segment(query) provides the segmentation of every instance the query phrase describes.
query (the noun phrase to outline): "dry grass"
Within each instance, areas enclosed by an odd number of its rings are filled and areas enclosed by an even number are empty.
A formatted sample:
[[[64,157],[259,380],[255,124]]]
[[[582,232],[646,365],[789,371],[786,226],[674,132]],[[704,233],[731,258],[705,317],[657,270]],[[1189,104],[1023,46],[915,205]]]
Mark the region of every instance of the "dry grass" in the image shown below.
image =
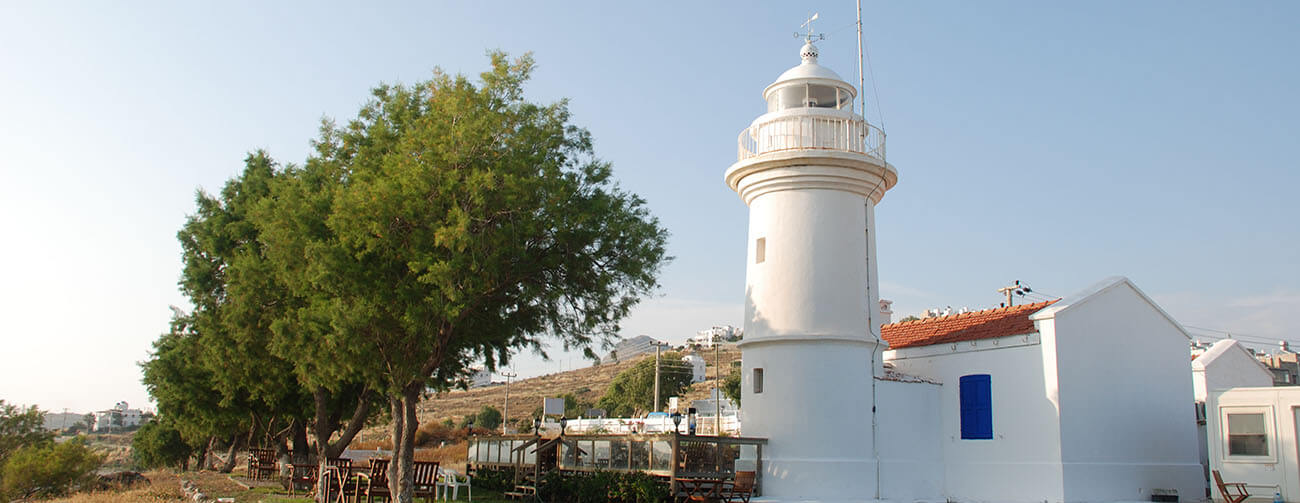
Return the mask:
[[[103,491],[80,493],[63,498],[51,500],[55,503],[113,503],[126,502],[157,503],[185,501],[184,495],[180,489],[178,477],[173,473],[166,471],[152,471],[144,474],[150,481],[150,486],[119,491]]]

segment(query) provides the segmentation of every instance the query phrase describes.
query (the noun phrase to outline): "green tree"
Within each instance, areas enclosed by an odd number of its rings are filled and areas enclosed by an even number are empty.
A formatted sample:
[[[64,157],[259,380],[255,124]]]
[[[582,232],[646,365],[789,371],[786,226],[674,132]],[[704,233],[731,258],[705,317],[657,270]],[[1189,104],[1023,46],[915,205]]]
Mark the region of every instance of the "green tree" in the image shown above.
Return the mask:
[[[491,430],[500,427],[503,419],[502,412],[494,407],[485,405],[481,407],[476,416],[475,424],[480,427]]]
[[[144,424],[134,435],[132,443],[132,455],[136,465],[142,468],[155,468],[178,467],[183,470],[187,468],[187,463],[193,448],[183,440],[179,431],[166,422],[156,420]]]
[[[211,371],[214,389],[221,393],[223,406],[242,408],[251,426],[250,442],[259,432],[264,438],[260,443],[283,448],[286,435],[292,437],[295,454],[306,456],[308,424],[316,437],[317,455],[322,461],[339,456],[375,411],[376,395],[354,379],[331,382],[329,387],[301,379],[305,372],[273,336],[275,324],[284,322],[304,302],[292,293],[270,262],[253,215],[257,208],[268,203],[277,180],[283,175],[272,158],[261,150],[246,156],[243,173],[227,181],[218,196],[199,191],[196,197],[197,212],[189,217],[177,238],[182,242],[184,268],[180,284],[195,306],[191,318],[203,350],[200,363]],[[223,472],[233,468],[234,452],[243,442],[243,436],[227,435],[229,450]]]
[[[205,363],[204,350],[189,317],[177,314],[172,321],[170,330],[153,343],[153,351],[147,360],[141,363],[143,376],[142,381],[158,406],[159,414],[168,418],[187,444],[195,448],[200,468],[206,464],[207,446],[213,437],[228,438],[249,428],[249,406],[242,401],[230,400],[219,391],[212,371]]]
[[[3,478],[0,482],[0,494],[7,498],[51,497],[66,494],[69,490],[81,487],[93,479],[95,470],[102,464],[102,458],[90,450],[83,437],[77,437],[61,443],[45,442],[23,447],[12,453],[3,466]]]
[[[636,364],[616,375],[607,388],[605,393],[597,403],[598,407],[604,409],[612,417],[626,417],[653,411],[655,374],[655,358],[644,358]],[[692,373],[664,367],[660,369],[660,385],[661,405],[669,397],[682,393],[691,383]],[[661,354],[661,361],[668,362],[680,361],[681,355],[673,351]]]
[[[741,404],[741,372],[737,370],[733,369],[731,373],[723,380],[721,388],[724,396],[736,404],[738,408]]]
[[[7,403],[0,399],[0,465],[14,452],[22,447],[49,442],[54,435],[43,428],[44,420],[44,413],[35,406],[23,407]]]
[[[361,378],[388,398],[395,452],[389,482],[399,502],[410,502],[416,405],[425,387],[445,389],[464,376],[470,362],[482,359],[491,369],[522,348],[541,349],[541,337],[558,336],[565,348],[586,347],[617,332],[617,324],[642,297],[657,287],[656,275],[665,258],[666,234],[638,197],[620,190],[612,181],[610,165],[592,158],[591,134],[570,124],[566,102],[542,106],[524,101],[522,85],[534,67],[529,55],[512,62],[497,52],[478,83],[437,72],[432,80],[411,86],[382,86],[347,126],[324,123],[314,155],[277,190],[263,213],[262,238],[285,283],[307,302],[276,328],[277,336],[309,370],[305,375],[327,387],[344,377]]]

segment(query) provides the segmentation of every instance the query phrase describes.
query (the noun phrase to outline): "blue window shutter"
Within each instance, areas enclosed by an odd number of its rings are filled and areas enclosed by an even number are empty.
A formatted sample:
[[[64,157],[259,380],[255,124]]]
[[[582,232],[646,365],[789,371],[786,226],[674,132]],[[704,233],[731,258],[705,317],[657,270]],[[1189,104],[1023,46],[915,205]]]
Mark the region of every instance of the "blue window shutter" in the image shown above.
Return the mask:
[[[961,376],[959,382],[961,434],[961,439],[992,439],[991,377],[987,374]]]

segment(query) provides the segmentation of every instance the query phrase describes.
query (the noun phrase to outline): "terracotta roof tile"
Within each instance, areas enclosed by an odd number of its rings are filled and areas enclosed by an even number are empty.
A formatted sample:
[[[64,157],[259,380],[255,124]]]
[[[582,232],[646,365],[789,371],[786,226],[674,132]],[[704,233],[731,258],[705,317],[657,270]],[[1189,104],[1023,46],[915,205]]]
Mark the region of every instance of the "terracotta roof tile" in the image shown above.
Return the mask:
[[[882,338],[889,342],[890,349],[896,349],[1027,334],[1035,332],[1034,323],[1029,319],[1030,315],[1058,301],[1052,300],[1037,303],[985,310],[883,325],[881,329]]]

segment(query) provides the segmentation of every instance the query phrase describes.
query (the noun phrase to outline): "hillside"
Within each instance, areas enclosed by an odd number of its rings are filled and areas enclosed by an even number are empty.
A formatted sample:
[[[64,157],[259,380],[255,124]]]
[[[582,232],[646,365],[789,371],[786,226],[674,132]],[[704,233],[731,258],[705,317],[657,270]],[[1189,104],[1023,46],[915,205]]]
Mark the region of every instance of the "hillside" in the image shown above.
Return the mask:
[[[655,357],[651,354],[639,355],[622,361],[513,381],[510,386],[509,420],[528,417],[543,403],[543,398],[572,393],[581,400],[594,403],[603,395],[607,386],[618,373],[631,367],[641,360]],[[505,401],[506,386],[503,384],[474,389],[449,391],[424,400],[418,407],[419,423],[441,422],[449,418],[458,424],[465,416],[477,413],[482,406],[489,405],[501,410]],[[714,374],[714,350],[701,350],[699,354],[707,360],[706,381],[692,385],[683,398],[691,400],[708,398]],[[725,345],[719,353],[724,377],[731,371],[732,363],[740,359],[740,352],[735,345]],[[364,441],[384,438],[389,434],[386,426],[368,428],[361,436]],[[688,349],[684,354],[694,353]],[[666,404],[668,396],[662,398]]]

